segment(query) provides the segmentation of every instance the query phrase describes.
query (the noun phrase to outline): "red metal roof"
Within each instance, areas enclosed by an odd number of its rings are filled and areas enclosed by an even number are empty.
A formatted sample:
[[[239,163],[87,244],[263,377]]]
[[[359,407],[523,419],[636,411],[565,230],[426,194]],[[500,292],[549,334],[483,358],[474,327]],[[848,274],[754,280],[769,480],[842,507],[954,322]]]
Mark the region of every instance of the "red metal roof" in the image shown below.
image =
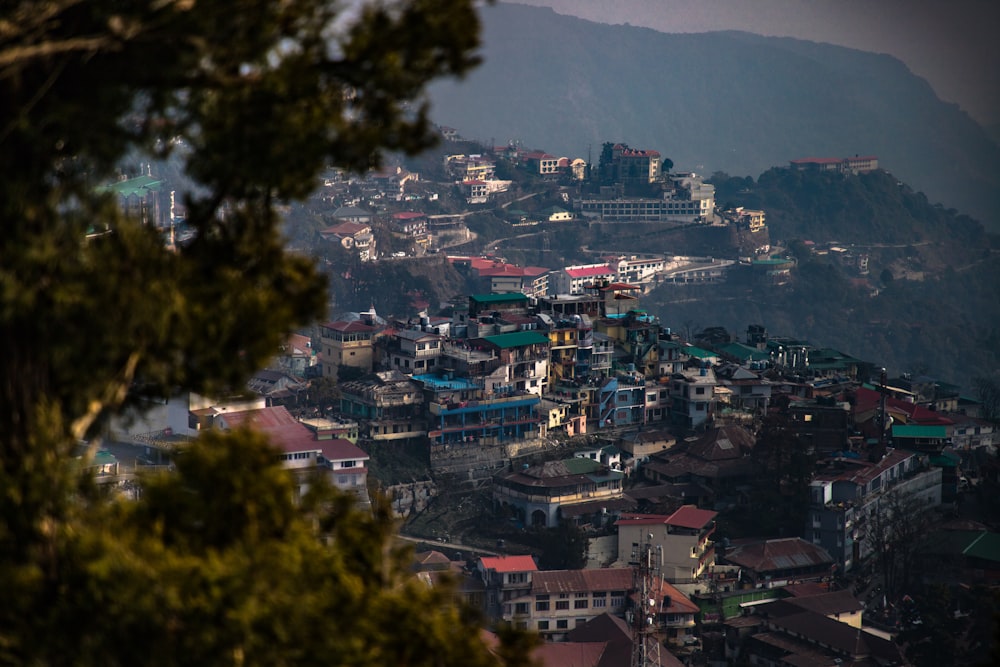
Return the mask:
[[[540,571],[532,576],[532,594],[542,594],[622,590],[630,590],[633,585],[633,572],[631,568],[609,568],[605,569],[571,570]]]
[[[528,555],[521,555],[517,556],[509,556],[483,557],[480,559],[484,569],[491,570],[501,573],[533,571],[537,571],[537,566],[532,556]]]
[[[313,443],[315,449],[318,449],[327,460],[332,461],[368,460],[369,456],[364,451],[348,440],[339,438],[317,441]]]
[[[572,278],[587,277],[591,277],[616,273],[607,265],[602,265],[602,266],[573,269],[566,269],[566,274]]]
[[[355,320],[350,322],[339,321],[326,323],[323,327],[343,333],[366,332],[375,331],[376,328],[366,324],[359,320]]]
[[[694,529],[700,529],[705,527],[709,523],[715,519],[717,513],[713,511],[700,509],[693,505],[684,505],[672,514],[666,522],[670,525]]]

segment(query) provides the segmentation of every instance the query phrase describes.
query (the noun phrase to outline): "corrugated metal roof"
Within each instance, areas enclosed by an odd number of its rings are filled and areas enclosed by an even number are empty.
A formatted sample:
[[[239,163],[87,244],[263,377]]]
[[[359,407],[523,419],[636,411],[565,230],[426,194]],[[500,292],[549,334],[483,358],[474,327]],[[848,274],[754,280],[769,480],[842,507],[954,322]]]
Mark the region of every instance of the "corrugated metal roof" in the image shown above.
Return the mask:
[[[502,349],[529,345],[542,344],[548,345],[549,341],[548,337],[540,333],[533,331],[518,332],[484,337],[484,340]]]
[[[483,557],[480,560],[484,569],[491,570],[502,573],[531,571],[533,572],[537,571],[537,566],[532,556],[528,555],[513,555],[509,556]]]
[[[532,575],[532,594],[549,594],[619,590],[624,591],[630,589],[633,585],[633,571],[629,568],[612,568],[608,569],[540,571]]]

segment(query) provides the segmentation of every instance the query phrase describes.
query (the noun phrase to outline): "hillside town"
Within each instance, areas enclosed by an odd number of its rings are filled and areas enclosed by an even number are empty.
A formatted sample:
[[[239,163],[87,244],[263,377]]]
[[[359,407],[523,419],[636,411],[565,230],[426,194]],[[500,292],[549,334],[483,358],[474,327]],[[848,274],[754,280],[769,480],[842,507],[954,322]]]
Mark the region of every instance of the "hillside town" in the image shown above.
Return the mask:
[[[1000,478],[997,425],[969,389],[917,374],[889,375],[877,359],[864,359],[751,322],[739,333],[712,326],[697,331],[662,319],[643,305],[645,296],[664,284],[698,285],[723,281],[731,271],[774,286],[792,280],[797,261],[769,236],[766,211],[717,205],[713,186],[694,172],[678,172],[658,151],[608,143],[597,165],[509,144],[481,153],[446,153],[439,168],[448,180],[430,182],[401,166],[355,179],[333,172],[312,198],[326,225],[317,231],[314,254],[368,264],[447,262],[476,289],[439,305],[414,293],[409,312],[339,309],[312,330],[294,333],[246,387],[253,397],[227,401],[187,394],[112,428],[106,449],[92,463],[99,479],[136,494],[135,470],[170,465],[171,454],[203,430],[250,427],[267,435],[303,491],[317,470],[363,505],[383,493],[399,518],[402,534],[418,544],[413,569],[430,586],[456,581],[455,595],[482,613],[491,629],[502,623],[538,633],[546,641],[535,653],[541,664],[598,667],[629,664],[906,665],[914,645],[938,639],[920,631],[933,611],[953,619],[955,654],[981,659],[993,630],[969,617],[968,601],[1000,577],[1000,541],[992,499]],[[592,262],[557,266],[518,266],[495,251],[474,253],[466,217],[485,205],[502,210],[515,235],[576,224],[654,224],[677,229],[707,229],[732,250],[728,257],[594,251]],[[150,173],[108,186],[129,211],[162,228],[168,245],[185,243],[184,215],[168,184]],[[562,205],[526,210],[511,185],[522,177],[566,188]],[[789,169],[864,172],[880,168],[875,156],[790,159]],[[863,248],[815,247],[867,282],[869,271]],[[571,554],[554,555],[545,535],[579,546]],[[441,128],[446,148],[460,141],[455,129]],[[136,451],[131,467],[113,452]]]

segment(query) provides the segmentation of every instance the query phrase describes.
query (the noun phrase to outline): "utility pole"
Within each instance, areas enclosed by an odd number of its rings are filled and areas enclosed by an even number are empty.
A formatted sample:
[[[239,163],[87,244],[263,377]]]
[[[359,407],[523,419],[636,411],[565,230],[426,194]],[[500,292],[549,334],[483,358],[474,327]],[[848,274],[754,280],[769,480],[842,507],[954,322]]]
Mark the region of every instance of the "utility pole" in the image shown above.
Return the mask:
[[[645,543],[634,545],[632,559],[634,564],[633,577],[633,587],[636,592],[637,602],[632,613],[633,642],[630,667],[660,667],[660,640],[658,632],[658,616],[660,609],[659,599],[662,593],[658,578],[662,557],[662,547],[652,545],[652,534],[648,534]]]

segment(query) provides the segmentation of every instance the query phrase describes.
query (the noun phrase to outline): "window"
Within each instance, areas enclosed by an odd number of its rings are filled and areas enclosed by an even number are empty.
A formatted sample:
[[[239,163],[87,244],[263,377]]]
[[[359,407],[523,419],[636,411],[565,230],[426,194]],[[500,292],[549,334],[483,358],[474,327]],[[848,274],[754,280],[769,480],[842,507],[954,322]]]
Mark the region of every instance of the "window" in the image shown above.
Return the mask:
[[[550,608],[550,603],[547,601],[539,601],[535,603],[535,611],[548,611]]]
[[[607,600],[604,598],[597,598],[593,600],[593,607],[598,608],[602,608],[606,607]]]
[[[556,621],[557,625],[557,629],[567,629],[568,627],[568,621],[564,619],[562,620],[558,620]]]
[[[537,627],[538,631],[549,630],[549,621],[545,620],[546,621],[538,621],[538,625]]]
[[[357,463],[353,460],[348,460],[350,461],[343,461],[341,464],[341,468],[352,468],[356,467]]]
[[[569,600],[563,601],[556,601],[556,610],[569,610]]]
[[[515,614],[529,614],[529,603],[515,603]]]
[[[698,395],[703,395],[705,392],[705,388],[703,387],[697,387],[695,393]]]
[[[574,601],[574,609],[587,609],[589,606],[589,601],[586,599],[579,599]]]
[[[610,595],[611,595],[611,599],[610,603],[612,607],[619,607],[624,605],[625,591],[612,591]]]

